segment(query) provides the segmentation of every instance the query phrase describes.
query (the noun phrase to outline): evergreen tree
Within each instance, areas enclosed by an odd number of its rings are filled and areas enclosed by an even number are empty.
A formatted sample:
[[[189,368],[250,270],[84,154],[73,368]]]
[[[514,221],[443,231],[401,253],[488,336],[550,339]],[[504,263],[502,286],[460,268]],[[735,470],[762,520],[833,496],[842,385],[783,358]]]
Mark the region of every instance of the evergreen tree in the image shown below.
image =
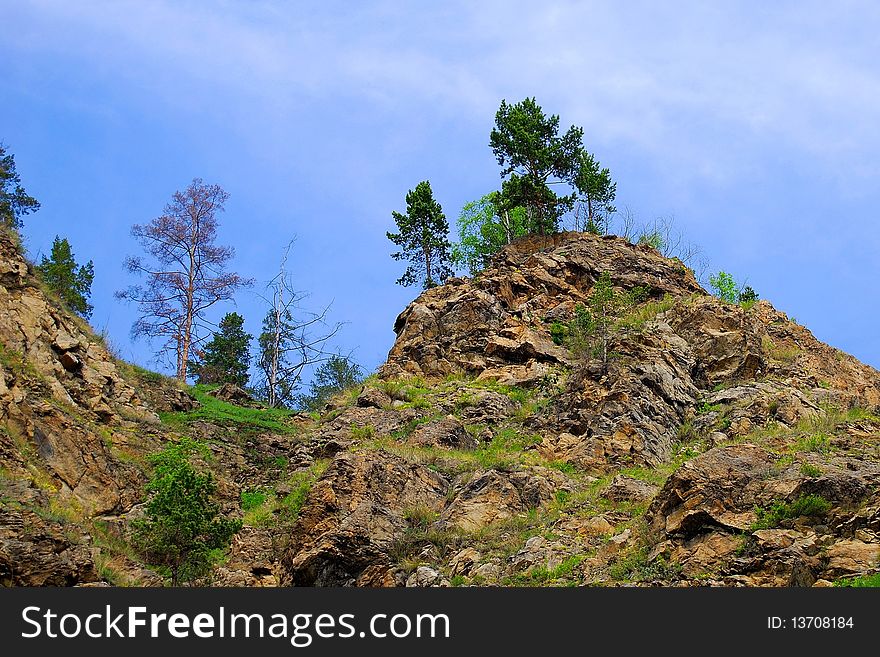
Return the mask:
[[[616,182],[612,181],[609,168],[601,168],[595,157],[584,149],[580,149],[571,185],[578,191],[579,205],[583,215],[583,229],[594,234],[604,234],[607,230],[609,218],[616,210],[613,204],[616,194]],[[577,217],[575,229],[578,229]]]
[[[39,209],[40,205],[38,201],[27,194],[21,184],[20,177],[16,170],[14,156],[6,151],[6,147],[0,142],[0,226],[13,229],[19,229],[22,225],[21,217]]]
[[[145,506],[145,517],[134,521],[133,543],[147,563],[165,567],[170,573],[172,587],[207,575],[220,556],[219,552],[228,547],[232,537],[242,526],[241,520],[219,518],[220,508],[214,497],[218,485],[211,474],[198,472],[190,462],[190,457],[197,449],[197,444],[185,438],[182,442],[170,445],[150,459],[154,468],[153,475],[146,488],[150,496]]]
[[[388,238],[402,250],[391,255],[396,260],[409,260],[409,265],[397,283],[404,286],[420,284],[426,289],[442,283],[453,273],[450,264],[450,252],[451,246],[448,239],[449,228],[447,220],[439,203],[434,198],[429,181],[422,181],[406,195],[407,212],[403,214],[395,211],[392,215],[396,222],[399,233],[386,233]]]
[[[231,383],[244,388],[247,384],[250,359],[249,353],[252,336],[243,330],[244,318],[236,312],[225,314],[219,324],[219,330],[213,334],[212,338],[199,353],[200,359],[191,365],[190,370],[196,377],[196,384],[218,384]]]
[[[332,356],[316,369],[313,380],[310,385],[308,394],[299,396],[299,406],[303,409],[309,411],[318,411],[337,393],[356,385],[363,379],[363,372],[358,364],[345,357],[339,356]]]
[[[550,189],[551,184],[571,181],[577,170],[582,144],[583,129],[572,125],[563,135],[559,135],[559,115],[547,117],[534,98],[527,98],[519,103],[509,105],[503,100],[495,118],[495,126],[490,134],[490,146],[502,170],[502,177],[510,176],[502,183],[503,206],[508,209],[518,206],[526,207],[529,218],[529,233],[550,234],[558,231],[560,217],[573,207],[577,194],[559,196]]]
[[[57,294],[68,309],[88,319],[91,315],[93,308],[88,302],[91,292],[90,288],[94,277],[94,268],[91,260],[84,265],[77,265],[70,244],[66,238],[62,239],[56,236],[53,242],[50,258],[43,256],[37,268],[46,284]]]

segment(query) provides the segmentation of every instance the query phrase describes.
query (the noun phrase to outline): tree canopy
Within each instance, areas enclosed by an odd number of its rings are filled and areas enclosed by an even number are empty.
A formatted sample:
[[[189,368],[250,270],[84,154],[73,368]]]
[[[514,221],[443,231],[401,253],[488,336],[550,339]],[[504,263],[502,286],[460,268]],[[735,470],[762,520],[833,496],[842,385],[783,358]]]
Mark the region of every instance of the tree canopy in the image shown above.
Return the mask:
[[[197,360],[192,363],[191,370],[198,384],[218,384],[231,383],[241,387],[246,387],[249,378],[248,371],[250,363],[250,344],[253,337],[244,331],[244,318],[236,312],[225,314],[210,341],[206,343],[204,349],[197,349]]]
[[[28,195],[21,184],[20,176],[17,172],[13,154],[7,152],[6,147],[0,142],[0,226],[13,229],[19,229],[22,225],[22,217],[40,208],[40,203],[34,198]]]
[[[207,338],[208,326],[205,321],[205,312],[219,302],[231,300],[238,289],[253,282],[225,269],[234,255],[234,248],[216,245],[218,225],[217,214],[223,211],[228,195],[220,186],[206,184],[198,177],[184,190],[176,192],[162,214],[145,225],[135,224],[130,231],[154,262],[148,262],[139,257],[128,257],[126,267],[129,271],[146,277],[145,285],[136,285],[117,293],[117,297],[136,302],[141,313],[131,330],[134,337],[158,338],[163,341],[159,353],[172,357],[178,380],[185,381],[188,374],[188,364],[198,345]]]
[[[571,181],[575,174],[582,145],[583,129],[573,125],[563,134],[559,135],[559,115],[547,116],[533,97],[522,101],[511,105],[503,99],[495,118],[495,125],[490,134],[490,146],[502,170],[501,177],[509,177],[502,183],[502,194],[506,208],[521,206],[527,209],[530,224],[529,233],[549,234],[557,231],[560,217],[573,206],[576,194],[558,196],[549,185]]]
[[[94,266],[91,260],[84,265],[77,265],[70,244],[66,238],[60,238],[56,235],[52,245],[50,257],[43,256],[40,263],[36,267],[45,283],[57,294],[68,309],[86,318],[90,318],[93,308],[88,301],[91,293],[91,286],[94,276]]]
[[[397,283],[404,286],[421,284],[424,290],[444,282],[452,273],[450,262],[449,226],[441,207],[435,199],[429,181],[422,181],[406,195],[406,213],[391,212],[398,228],[398,233],[386,232],[387,238],[402,249],[391,256],[396,260],[409,260],[409,265]]]
[[[616,184],[611,179],[609,170],[602,167],[583,145],[583,128],[573,125],[560,135],[559,115],[547,116],[534,98],[527,98],[518,103],[509,104],[503,99],[495,118],[495,125],[490,134],[490,146],[500,166],[503,180],[500,197],[495,201],[500,209],[509,210],[519,206],[527,210],[527,233],[552,234],[559,230],[560,218],[580,203],[583,207],[583,224],[575,217],[575,229],[583,228],[592,232],[604,232],[608,214],[613,213]],[[560,195],[550,187],[566,186],[570,193]]]
[[[467,268],[473,276],[487,265],[490,258],[504,246],[527,233],[527,214],[525,209],[521,207],[506,209],[501,205],[501,193],[493,192],[464,206],[458,219],[459,242],[452,246],[452,262],[458,266]]]

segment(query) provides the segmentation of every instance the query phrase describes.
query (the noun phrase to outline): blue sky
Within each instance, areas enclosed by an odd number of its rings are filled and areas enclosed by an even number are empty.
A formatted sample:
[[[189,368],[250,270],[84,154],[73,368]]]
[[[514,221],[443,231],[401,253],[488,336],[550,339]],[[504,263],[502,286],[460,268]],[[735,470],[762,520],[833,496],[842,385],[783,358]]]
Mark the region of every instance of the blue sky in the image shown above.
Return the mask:
[[[242,2],[0,0],[4,37],[0,44],[0,138],[14,154],[24,185],[44,206],[26,219],[24,234],[31,255],[48,251],[55,233],[69,237],[79,260],[95,260],[93,326],[108,333],[124,357],[149,366],[151,348],[127,337],[137,311],[114,300],[113,292],[132,282],[122,270],[124,255],[138,253],[129,229],[160,214],[173,193],[198,176],[230,192],[219,241],[236,247],[235,269],[264,283],[274,275],[285,243],[296,235],[291,261],[296,288],[309,292],[313,309],[332,302],[332,319],[348,322],[336,344],[370,370],[382,362],[393,341],[392,321],[418,291],[393,285],[403,271],[384,232],[394,228],[391,211],[404,209],[405,192],[427,178],[452,224],[463,204],[499,187],[499,169],[487,144],[498,103],[534,96],[546,111],[584,128],[585,143],[618,181],[618,207],[627,206],[643,220],[674,214],[677,227],[702,248],[712,270],[725,269],[808,327],[821,339],[880,368],[880,306],[877,302],[880,188],[880,5],[869,2],[674,2],[361,2]],[[259,285],[236,300],[250,332],[257,334],[264,311]]]

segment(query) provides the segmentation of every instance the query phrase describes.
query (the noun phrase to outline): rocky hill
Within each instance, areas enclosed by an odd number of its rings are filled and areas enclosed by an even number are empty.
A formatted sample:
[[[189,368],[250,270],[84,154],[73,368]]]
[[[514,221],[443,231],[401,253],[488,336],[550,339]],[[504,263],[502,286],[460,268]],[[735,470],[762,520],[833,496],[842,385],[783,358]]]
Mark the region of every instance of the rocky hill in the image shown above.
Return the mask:
[[[880,373],[827,345],[764,301],[744,307],[709,296],[682,263],[615,237],[565,233],[521,240],[497,255],[490,267],[473,279],[455,279],[421,294],[394,323],[397,340],[379,372],[316,415],[243,407],[117,362],[88,328],[48,300],[11,244],[0,249],[0,421],[0,582],[7,584],[148,584],[160,581],[126,546],[126,526],[142,499],[146,456],[168,441],[191,436],[210,448],[201,465],[217,473],[226,512],[245,518],[228,560],[215,572],[213,583],[232,585],[710,585],[813,586],[880,572]],[[640,291],[612,323],[606,363],[565,337],[605,272],[619,295]]]

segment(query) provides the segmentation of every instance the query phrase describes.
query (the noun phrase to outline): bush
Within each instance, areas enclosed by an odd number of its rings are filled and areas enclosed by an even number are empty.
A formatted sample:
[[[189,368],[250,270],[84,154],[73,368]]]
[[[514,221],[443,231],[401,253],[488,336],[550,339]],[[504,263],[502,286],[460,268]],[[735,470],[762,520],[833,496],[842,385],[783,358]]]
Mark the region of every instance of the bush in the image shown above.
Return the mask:
[[[164,567],[170,572],[172,586],[200,578],[207,574],[228,546],[232,537],[242,526],[241,520],[219,518],[219,506],[213,499],[217,484],[210,473],[200,473],[190,464],[190,456],[199,448],[196,442],[187,440],[170,445],[150,459],[154,468],[153,475],[146,488],[150,496],[145,509],[146,517],[134,522],[134,545],[148,563]]]
[[[832,507],[831,503],[819,495],[813,494],[803,495],[792,502],[778,501],[771,504],[769,508],[756,507],[757,521],[751,526],[752,530],[773,528],[778,526],[785,520],[802,517],[821,518],[825,516]]]
[[[738,294],[738,302],[743,308],[748,309],[752,307],[759,300],[759,296],[755,290],[747,284]]]
[[[716,296],[724,301],[731,303],[736,303],[738,295],[736,282],[731,275],[723,271],[719,271],[718,273],[709,277],[709,283]]]
[[[551,338],[556,345],[562,346],[568,337],[569,333],[569,328],[566,324],[556,321],[551,324],[550,331]]]

